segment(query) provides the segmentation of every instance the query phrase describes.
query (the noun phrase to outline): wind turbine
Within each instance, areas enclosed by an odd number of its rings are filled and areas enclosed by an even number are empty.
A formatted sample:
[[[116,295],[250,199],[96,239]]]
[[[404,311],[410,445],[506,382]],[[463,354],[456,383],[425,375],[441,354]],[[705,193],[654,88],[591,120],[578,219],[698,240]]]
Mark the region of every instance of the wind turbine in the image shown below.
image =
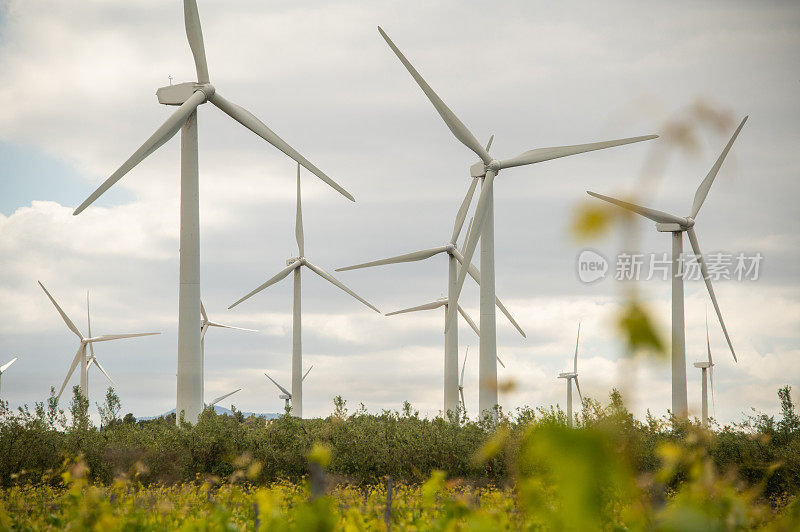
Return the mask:
[[[290,402],[292,399],[292,393],[290,392],[273,379],[265,372],[265,376],[283,393],[278,398],[285,400],[285,408],[290,408]],[[301,381],[304,381],[307,376],[310,372],[313,367],[313,364],[303,375]]]
[[[483,332],[480,339],[480,368],[479,413],[490,412],[494,415],[498,399],[496,356],[495,281],[494,254],[494,215],[493,184],[499,170],[532,164],[566,156],[657,138],[653,135],[579,145],[534,149],[509,159],[499,160],[492,158],[466,126],[446,105],[399,50],[384,31],[379,27],[379,32],[431,102],[455,137],[482,159],[470,167],[471,177],[482,179],[482,188],[476,208],[474,229],[467,241],[463,255],[465,264],[471,263],[479,238],[481,243],[481,258],[480,327]],[[463,269],[459,272],[453,296],[457,302],[468,271]],[[456,317],[456,305],[450,305],[448,317],[448,326]]]
[[[714,364],[712,359],[708,329],[708,321],[706,315],[707,349],[707,361],[694,363],[694,367],[701,369],[702,379],[702,389],[701,391],[702,395],[701,399],[702,403],[702,423],[706,428],[708,425],[708,380],[710,376],[711,393],[713,402],[714,387],[713,384],[713,368]]]
[[[72,363],[59,391],[57,398],[60,398],[70,378],[79,364],[81,365],[80,378],[80,389],[83,396],[88,400],[89,396],[88,387],[88,369],[93,363],[113,384],[114,382],[96,358],[91,347],[93,343],[98,342],[161,334],[157,332],[145,333],[121,334],[92,336],[90,321],[88,325],[89,329],[89,336],[85,338],[79,330],[58,304],[41,282],[38,283],[63,319],[67,326],[80,339],[80,344]],[[87,317],[88,315],[88,293],[87,291]],[[89,346],[90,354],[87,356],[87,346]]]
[[[689,215],[682,217],[587,191],[590,195],[641,215],[656,222],[656,231],[672,233],[672,368],[672,411],[675,416],[686,417],[688,412],[684,317],[684,296],[683,275],[681,269],[681,261],[683,250],[683,232],[687,233],[692,248],[700,267],[709,294],[733,358],[738,361],[720,311],[704,259],[695,232],[695,219],[707,196],[717,174],[740,131],[747,120],[747,115],[741,122],[711,169],[697,189]]]
[[[458,406],[459,389],[457,351],[455,361],[449,357],[450,352],[453,348],[453,342],[457,342],[457,338],[451,340],[449,332],[453,330],[457,331],[457,327],[452,327],[447,332],[445,336],[445,357],[444,392],[444,413],[451,412],[456,413]],[[387,313],[386,316],[396,315],[406,313],[438,309],[443,307],[445,311],[445,319],[447,319],[447,313],[449,302],[449,298],[441,298],[432,302],[417,306]],[[480,337],[480,329],[462,307],[458,305],[458,311],[476,334]],[[505,367],[498,357],[497,360]],[[455,349],[457,349],[457,343],[455,343]]]
[[[204,369],[204,340],[206,333],[210,327],[224,328],[252,332],[257,332],[256,330],[232,326],[212,321],[209,319],[203,304],[201,300],[200,306],[201,312],[201,325],[200,329],[201,351],[202,360],[201,365]],[[203,387],[204,389],[204,382]]]
[[[567,418],[569,427],[573,427],[572,390],[572,380],[574,380],[575,384],[581,403],[583,402],[578,379],[577,361],[580,330],[580,324],[579,322],[574,359],[574,366],[572,372],[563,372],[559,374],[558,378],[562,379],[566,379],[567,395]]]
[[[5,364],[1,366],[0,367],[0,379],[1,381],[2,376],[5,372],[14,362],[18,360],[18,357],[14,357],[14,358]]]
[[[462,413],[466,413],[466,408],[464,396],[464,377],[466,362],[468,354],[469,347],[468,345],[465,351],[465,355],[462,366],[461,371],[458,389],[460,397],[460,405]]]
[[[215,405],[226,398],[236,393],[242,389],[240,388],[235,390],[216,398],[209,403],[208,402],[207,408],[215,408]]]
[[[347,267],[339,268],[335,271],[345,271],[382,265],[421,261],[435,256],[441,253],[446,253],[448,258],[448,297],[444,300],[429,304],[434,306],[417,307],[400,312],[415,310],[424,310],[441,306],[457,305],[458,309],[467,320],[471,321],[457,302],[455,295],[455,286],[459,269],[467,264],[456,244],[465,220],[469,206],[477,184],[477,179],[473,179],[457,213],[450,241],[441,246]],[[444,412],[455,412],[458,404],[458,326],[457,318],[453,326],[445,326],[445,355]],[[524,338],[525,333],[500,300],[495,295],[495,303]],[[467,271],[476,282],[480,285],[480,273],[474,265],[469,263]],[[468,240],[472,225],[470,221],[466,236]],[[487,146],[491,146],[491,137]]]
[[[359,296],[324,270],[310,263],[305,256],[304,249],[304,237],[302,217],[300,178],[300,168],[298,164],[297,173],[297,198],[295,234],[299,252],[299,256],[291,258],[286,261],[287,266],[271,278],[227,308],[231,309],[268,287],[287,277],[289,273],[294,272],[293,315],[292,386],[292,414],[298,417],[302,417],[302,345],[301,322],[301,267],[305,266],[313,272],[341,289],[365,305],[379,313],[378,309]]]
[[[195,326],[200,319],[199,183],[197,134],[198,130],[196,109],[208,100],[225,113],[296,161],[350,200],[355,201],[352,196],[278,136],[250,112],[223,97],[210,82],[198,10],[196,0],[183,0],[185,29],[196,67],[197,81],[159,88],[156,93],[160,104],[180,106],[127,161],[120,167],[73,212],[79,214],[132,169],[181,130],[180,255],[178,336],[178,356],[176,422],[183,416],[186,421],[195,423],[203,406],[203,371],[200,333]]]

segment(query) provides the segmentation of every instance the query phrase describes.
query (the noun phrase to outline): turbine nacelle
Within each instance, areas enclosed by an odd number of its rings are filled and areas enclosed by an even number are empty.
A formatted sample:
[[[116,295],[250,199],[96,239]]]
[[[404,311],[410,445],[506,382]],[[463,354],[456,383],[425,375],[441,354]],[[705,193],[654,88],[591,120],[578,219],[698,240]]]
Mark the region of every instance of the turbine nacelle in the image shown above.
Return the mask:
[[[686,222],[682,224],[676,223],[666,223],[656,222],[656,228],[658,232],[683,232],[687,230],[695,225],[695,220],[690,217],[685,217]]]
[[[213,85],[209,83],[186,82],[175,85],[171,85],[159,88],[156,92],[157,97],[160,104],[168,105],[179,106],[186,102],[195,92],[200,91],[204,93],[207,102],[214,94],[215,90]]]
[[[709,362],[694,362],[694,367],[702,369],[709,368],[713,367],[714,364]]]
[[[298,262],[302,265],[306,264],[306,259],[303,257],[293,257],[295,258],[290,258],[286,260],[286,265],[288,266]]]
[[[490,170],[495,171],[493,172],[498,173],[501,168],[501,162],[495,159],[492,159],[489,164],[485,164],[483,161],[479,161],[474,164],[470,166],[470,173],[471,177],[475,178],[479,178],[485,177],[486,173]]]
[[[563,372],[558,375],[558,378],[562,378],[566,379],[573,378],[578,376],[578,374],[574,372]]]

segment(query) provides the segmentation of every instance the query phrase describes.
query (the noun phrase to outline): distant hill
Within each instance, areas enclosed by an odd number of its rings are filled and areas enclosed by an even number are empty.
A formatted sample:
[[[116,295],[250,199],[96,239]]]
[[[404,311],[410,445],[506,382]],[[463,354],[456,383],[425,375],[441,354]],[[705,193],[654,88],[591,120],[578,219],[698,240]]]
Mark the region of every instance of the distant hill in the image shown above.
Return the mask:
[[[252,416],[260,417],[266,419],[275,419],[281,417],[283,413],[267,413],[245,412],[241,412],[245,418]],[[160,417],[164,417],[175,413],[175,409],[172,409],[160,415],[137,417],[137,421],[144,421],[156,419]],[[215,412],[219,415],[233,415],[233,411],[215,404]]]

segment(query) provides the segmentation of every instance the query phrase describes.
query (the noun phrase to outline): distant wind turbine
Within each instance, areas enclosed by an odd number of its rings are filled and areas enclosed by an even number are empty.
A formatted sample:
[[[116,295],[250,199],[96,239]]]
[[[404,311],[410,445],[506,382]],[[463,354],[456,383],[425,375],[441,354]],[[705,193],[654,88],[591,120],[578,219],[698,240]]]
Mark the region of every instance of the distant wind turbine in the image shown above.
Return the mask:
[[[80,344],[66,377],[63,382],[57,397],[60,398],[70,378],[79,364],[81,368],[80,375],[80,392],[88,400],[89,396],[88,385],[88,369],[93,363],[113,384],[114,382],[95,357],[92,348],[93,343],[98,342],[161,334],[157,332],[92,336],[90,320],[88,324],[89,336],[85,338],[79,330],[54,299],[41,282],[38,283],[63,319],[67,326],[80,339]],[[87,318],[89,309],[88,305],[89,301],[87,291]],[[92,353],[87,356],[87,345]]]
[[[681,267],[683,248],[683,232],[687,233],[692,249],[701,269],[705,284],[732,355],[736,362],[737,357],[721,314],[704,258],[700,249],[694,227],[696,218],[727,155],[748,117],[746,116],[741,122],[711,169],[697,189],[689,215],[682,217],[587,191],[590,195],[641,215],[656,222],[656,230],[672,234],[672,394],[672,414],[678,417],[687,417],[688,411],[685,342],[684,291],[683,274]]]
[[[196,0],[183,0],[185,30],[196,66],[197,80],[159,88],[156,94],[160,104],[180,106],[122,165],[75,210],[74,215],[79,214],[124,176],[181,130],[180,243],[179,307],[178,330],[178,356],[176,422],[180,420],[182,413],[184,420],[195,424],[203,407],[203,379],[201,341],[196,325],[200,318],[200,286],[198,150],[197,107],[209,101],[232,118],[283,152],[350,200],[355,201],[351,195],[283,140],[250,112],[223,97],[210,82],[199,15]]]
[[[14,357],[14,358],[5,364],[1,366],[0,367],[0,381],[1,383],[2,376],[9,367],[15,363],[18,359],[18,357]]]
[[[228,307],[231,309],[268,287],[287,277],[290,273],[294,272],[293,313],[292,390],[292,414],[298,417],[302,417],[302,345],[301,322],[301,269],[303,265],[324,279],[336,286],[376,312],[381,313],[378,309],[336,279],[324,270],[310,263],[305,256],[304,249],[304,235],[302,217],[300,177],[300,165],[297,169],[297,198],[295,234],[299,252],[299,256],[291,258],[286,261],[287,267]]]
[[[265,376],[282,392],[279,398],[285,400],[285,408],[289,408],[293,397],[291,392],[290,392],[273,379],[265,372]],[[307,376],[313,368],[313,364],[303,375],[301,380],[304,381]]]
[[[457,358],[453,363],[447,355],[453,343],[448,343],[448,336],[446,333],[445,338],[445,364],[444,387],[444,413],[450,412],[457,413],[458,404],[459,390]],[[444,308],[445,312],[443,317],[447,318],[447,312],[449,301],[447,298],[441,298],[432,302],[417,306],[388,313],[385,316],[391,316],[400,314]],[[480,337],[480,329],[462,307],[458,304],[458,312],[465,320],[476,334]],[[501,360],[497,356],[497,360],[505,367]],[[455,374],[450,371],[454,366]]]
[[[706,316],[707,350],[707,360],[703,362],[695,362],[694,367],[701,369],[702,387],[701,391],[702,409],[702,425],[708,427],[708,391],[709,377],[712,399],[712,403],[714,394],[713,373],[714,364],[712,358],[708,328],[708,321]]]
[[[344,271],[384,265],[420,261],[433,257],[441,253],[446,253],[448,258],[448,297],[444,300],[447,305],[456,304],[455,291],[455,285],[459,269],[464,267],[466,263],[462,254],[456,244],[466,218],[467,213],[477,182],[476,178],[471,184],[467,193],[457,213],[453,230],[450,240],[444,245],[402,255],[341,268],[335,271]],[[449,328],[445,322],[445,382],[444,413],[451,411],[455,413],[458,403],[458,325],[457,320]],[[495,303],[524,338],[525,333],[500,300],[495,295]],[[473,264],[469,263],[467,269],[471,277],[479,284],[481,274]],[[467,231],[466,240],[471,232],[472,220]],[[459,311],[468,319],[462,310],[459,305]],[[487,146],[491,146],[491,137]],[[430,308],[437,308],[442,305],[438,305]]]
[[[509,159],[495,160],[473,134],[433,90],[380,27],[380,34],[423,91],[455,137],[482,159],[470,167],[471,177],[483,179],[482,187],[475,212],[475,226],[466,244],[463,255],[465,264],[470,264],[480,239],[481,245],[481,258],[480,327],[483,332],[480,339],[480,364],[479,413],[489,412],[494,415],[498,400],[496,356],[495,278],[494,257],[494,215],[493,182],[499,171],[503,169],[532,164],[566,156],[658,138],[654,135],[571,146],[534,149]],[[454,291],[454,301],[458,301],[468,270],[462,269],[459,273]],[[457,305],[449,305],[448,326],[456,319]]]
[[[214,408],[216,404],[239,391],[243,388],[240,388],[235,390],[216,398],[209,403],[208,402],[207,408]]]
[[[255,330],[232,326],[212,321],[209,319],[202,301],[201,302],[201,322],[200,330],[201,346],[202,362],[200,367],[204,370],[204,346],[205,336],[209,328],[212,327],[223,328],[237,330],[252,332],[259,332]],[[203,389],[204,387],[204,381],[203,383]]]
[[[567,393],[567,418],[569,427],[573,427],[572,389],[572,383],[573,379],[582,405],[583,402],[578,379],[577,361],[578,355],[578,350],[580,331],[580,324],[579,322],[574,359],[573,372],[563,372],[559,374],[558,378],[562,379],[566,379]]]

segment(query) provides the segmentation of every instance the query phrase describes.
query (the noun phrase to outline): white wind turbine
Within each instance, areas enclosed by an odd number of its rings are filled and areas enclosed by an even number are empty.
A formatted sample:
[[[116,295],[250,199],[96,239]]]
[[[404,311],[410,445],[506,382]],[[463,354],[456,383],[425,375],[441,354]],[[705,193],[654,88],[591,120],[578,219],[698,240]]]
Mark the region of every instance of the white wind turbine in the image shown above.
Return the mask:
[[[444,385],[444,413],[451,412],[456,414],[458,406],[459,389],[457,352],[454,360],[449,357],[450,352],[453,348],[453,342],[456,342],[455,347],[457,351],[457,338],[451,339],[449,334],[452,329],[457,331],[457,327],[452,327],[446,332],[445,339],[445,362]],[[399,314],[444,308],[445,311],[444,316],[446,321],[448,306],[450,303],[448,298],[441,298],[432,302],[417,306],[387,313],[386,316],[398,315]],[[478,327],[466,312],[459,303],[457,310],[470,326],[475,333],[480,337],[480,331]],[[505,367],[498,356],[497,361]]]
[[[719,308],[705,261],[701,252],[695,231],[695,219],[704,202],[725,158],[746,121],[747,115],[741,122],[711,169],[697,189],[689,215],[683,217],[641,206],[591,192],[588,194],[643,216],[655,222],[657,231],[672,234],[672,354],[671,366],[672,374],[672,414],[679,417],[686,417],[688,413],[684,318],[684,297],[683,274],[681,267],[683,248],[683,232],[687,233],[690,243],[704,279],[708,292],[734,360],[737,358]]]
[[[197,108],[208,101],[290,157],[349,199],[355,201],[352,196],[278,136],[250,112],[223,97],[210,82],[198,10],[196,0],[183,0],[185,29],[196,67],[198,80],[160,88],[156,92],[160,104],[180,106],[139,149],[75,210],[75,216],[80,213],[127,173],[181,130],[180,255],[178,336],[178,356],[176,422],[183,414],[186,421],[195,423],[203,406],[203,371],[200,333],[195,326],[200,319],[199,187],[198,177]]]
[[[292,400],[292,393],[290,392],[273,379],[265,372],[265,376],[282,392],[279,396],[279,398],[285,400],[285,408],[289,408]],[[304,381],[307,376],[313,368],[313,364],[303,375],[301,381]]]
[[[207,408],[214,408],[219,402],[236,393],[242,389],[240,388],[235,390],[216,398],[209,403],[207,404]]]
[[[18,359],[18,357],[14,357],[14,358],[5,364],[1,366],[0,367],[0,381],[2,377],[2,376],[9,367],[15,363]]]
[[[566,156],[658,138],[654,135],[578,145],[535,149],[505,160],[494,159],[458,117],[451,111],[394,44],[379,26],[379,32],[431,102],[455,137],[482,159],[470,167],[471,177],[482,179],[482,188],[476,208],[474,229],[467,242],[463,254],[465,263],[470,264],[480,238],[481,246],[481,258],[480,327],[483,332],[480,339],[480,364],[479,412],[493,412],[498,404],[496,354],[495,285],[494,252],[494,219],[493,182],[499,171],[503,169],[532,164]],[[468,271],[463,269],[459,273],[455,289],[455,301],[459,297]],[[448,316],[448,325],[456,318],[456,307],[451,305]]]
[[[469,206],[477,184],[477,179],[474,179],[458,211],[450,241],[444,245],[389,258],[341,268],[335,271],[344,271],[383,265],[419,261],[433,257],[441,253],[446,253],[448,257],[448,296],[444,301],[445,309],[452,304],[456,304],[455,286],[459,269],[465,264],[463,255],[456,244],[465,220]],[[458,404],[458,324],[456,319],[452,326],[448,326],[445,322],[445,348],[444,407],[444,413],[450,411],[455,412]],[[495,295],[495,303],[524,338],[525,333],[500,300]],[[467,272],[480,285],[480,273],[476,267],[470,263]],[[436,307],[417,307],[400,312],[415,310],[425,310],[429,308],[437,308],[443,304],[436,304]],[[459,304],[458,309],[467,320],[471,321]],[[465,241],[469,238],[472,226],[470,221]],[[490,138],[487,148],[491,146],[492,139]],[[477,329],[472,322],[473,327],[477,333]]]
[[[310,263],[305,256],[304,249],[304,237],[302,217],[300,178],[300,169],[298,164],[297,175],[297,198],[295,234],[299,252],[299,256],[288,259],[286,267],[264,283],[244,296],[227,308],[231,309],[268,287],[287,277],[290,273],[294,272],[293,311],[293,325],[292,329],[293,339],[292,362],[292,414],[298,417],[302,417],[302,344],[301,321],[301,267],[305,266],[313,272],[341,289],[365,305],[379,313],[378,309],[359,296],[324,270]]]
[[[702,362],[695,362],[694,367],[701,369],[701,387],[702,385],[701,394],[702,408],[701,413],[703,426],[708,426],[708,397],[709,377],[712,399],[712,403],[714,394],[713,375],[713,370],[714,364],[712,359],[708,329],[708,321],[706,316],[707,350],[707,360]]]
[[[79,364],[81,368],[80,375],[80,389],[83,396],[88,400],[89,396],[88,385],[88,369],[93,363],[113,384],[114,382],[96,358],[93,352],[92,344],[98,342],[161,334],[157,332],[92,336],[90,321],[88,325],[89,337],[84,337],[79,330],[54,299],[41,282],[38,283],[63,319],[67,326],[80,339],[80,344],[66,377],[63,382],[57,397],[60,398],[70,378]],[[87,294],[87,318],[88,314],[88,292]],[[88,345],[90,353],[86,354]]]
[[[563,372],[558,375],[558,378],[562,379],[566,379],[567,395],[567,418],[569,427],[573,427],[572,388],[573,379],[582,405],[583,402],[578,379],[577,361],[580,330],[580,324],[579,322],[574,359],[573,372]]]
[[[210,327],[224,328],[252,332],[259,332],[255,330],[232,326],[216,322],[209,320],[208,315],[201,300],[200,306],[201,312],[201,325],[200,329],[201,349],[201,367],[204,367],[204,341],[206,333]],[[204,389],[204,382],[203,387]]]

